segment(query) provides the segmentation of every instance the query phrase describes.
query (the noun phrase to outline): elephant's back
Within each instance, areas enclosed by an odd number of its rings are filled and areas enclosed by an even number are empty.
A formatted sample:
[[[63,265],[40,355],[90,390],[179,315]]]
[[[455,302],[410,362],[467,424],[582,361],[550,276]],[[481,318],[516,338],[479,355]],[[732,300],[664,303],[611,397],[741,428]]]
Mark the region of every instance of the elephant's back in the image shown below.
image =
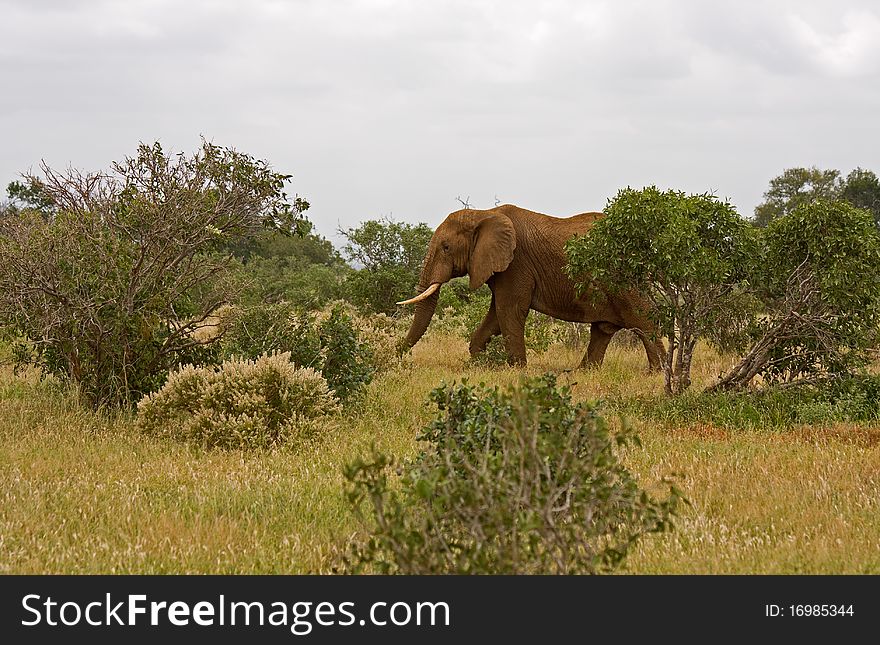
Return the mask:
[[[600,212],[587,212],[564,218],[545,216],[539,223],[538,227],[546,238],[558,245],[562,245],[573,236],[587,233],[598,219],[602,218],[604,214]]]
[[[584,233],[590,229],[596,221],[604,217],[604,213],[600,212],[585,212],[564,219],[568,224],[568,226],[573,234],[579,234]]]

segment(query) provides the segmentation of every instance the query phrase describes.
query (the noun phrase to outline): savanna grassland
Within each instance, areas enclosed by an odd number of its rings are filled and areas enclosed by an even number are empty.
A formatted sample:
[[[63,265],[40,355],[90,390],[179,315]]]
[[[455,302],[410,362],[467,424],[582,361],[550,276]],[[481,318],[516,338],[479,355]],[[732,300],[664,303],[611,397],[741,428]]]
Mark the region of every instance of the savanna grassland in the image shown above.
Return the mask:
[[[614,342],[600,370],[563,372],[578,362],[582,352],[559,345],[531,357],[526,369],[480,367],[468,361],[466,340],[430,332],[401,365],[378,376],[369,386],[364,403],[328,423],[321,434],[295,446],[269,450],[202,449],[142,434],[129,413],[100,414],[85,410],[65,388],[32,370],[15,376],[9,366],[0,371],[0,573],[286,573],[329,572],[358,526],[343,497],[342,465],[369,450],[371,443],[401,458],[416,453],[416,432],[433,416],[426,395],[440,383],[458,380],[504,385],[549,370],[559,373],[559,383],[573,384],[574,400],[602,399],[609,420],[635,424],[643,446],[626,448],[622,458],[645,485],[674,474],[690,505],[682,508],[674,532],[644,537],[619,570],[626,573],[880,573],[880,423],[776,424],[770,416],[747,424],[697,417],[671,420],[627,401],[660,401],[663,397],[663,375],[646,373],[642,348]],[[710,382],[727,362],[701,345],[694,362],[694,390]]]

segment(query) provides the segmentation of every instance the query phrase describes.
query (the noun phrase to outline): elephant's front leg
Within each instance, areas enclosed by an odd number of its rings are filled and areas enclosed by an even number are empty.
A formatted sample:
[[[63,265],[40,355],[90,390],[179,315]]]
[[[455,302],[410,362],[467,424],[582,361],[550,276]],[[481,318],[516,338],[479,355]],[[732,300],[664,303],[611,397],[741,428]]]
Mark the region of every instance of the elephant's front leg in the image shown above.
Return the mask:
[[[496,313],[495,302],[495,298],[493,294],[489,308],[482,322],[473,333],[471,337],[469,350],[472,358],[484,350],[492,336],[500,334],[501,330]]]
[[[508,362],[512,365],[526,365],[526,354],[524,333],[526,320],[529,310],[529,305],[518,300],[504,300],[500,296],[496,308],[496,313],[501,332],[503,334],[508,355]]]

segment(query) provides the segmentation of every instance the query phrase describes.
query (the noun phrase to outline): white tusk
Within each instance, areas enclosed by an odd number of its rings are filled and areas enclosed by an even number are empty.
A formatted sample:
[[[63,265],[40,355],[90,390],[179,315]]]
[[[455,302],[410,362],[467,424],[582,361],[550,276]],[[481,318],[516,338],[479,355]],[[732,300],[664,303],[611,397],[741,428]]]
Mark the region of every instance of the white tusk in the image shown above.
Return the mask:
[[[418,295],[410,299],[402,301],[395,303],[398,305],[407,305],[417,303],[429,297],[439,289],[442,283],[435,282],[430,285],[425,291]]]

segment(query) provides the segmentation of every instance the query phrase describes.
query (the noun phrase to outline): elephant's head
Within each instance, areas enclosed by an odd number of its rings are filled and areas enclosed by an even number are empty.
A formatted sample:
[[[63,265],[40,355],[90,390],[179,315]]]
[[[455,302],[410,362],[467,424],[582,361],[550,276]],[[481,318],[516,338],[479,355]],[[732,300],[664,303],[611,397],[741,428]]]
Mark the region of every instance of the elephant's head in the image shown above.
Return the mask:
[[[422,268],[418,285],[419,295],[397,304],[416,304],[415,318],[405,340],[406,345],[412,347],[424,334],[435,311],[441,285],[456,277],[469,275],[471,288],[476,289],[486,282],[494,273],[504,271],[511,263],[516,245],[516,237],[512,221],[498,209],[485,211],[466,209],[451,213],[433,234]]]

